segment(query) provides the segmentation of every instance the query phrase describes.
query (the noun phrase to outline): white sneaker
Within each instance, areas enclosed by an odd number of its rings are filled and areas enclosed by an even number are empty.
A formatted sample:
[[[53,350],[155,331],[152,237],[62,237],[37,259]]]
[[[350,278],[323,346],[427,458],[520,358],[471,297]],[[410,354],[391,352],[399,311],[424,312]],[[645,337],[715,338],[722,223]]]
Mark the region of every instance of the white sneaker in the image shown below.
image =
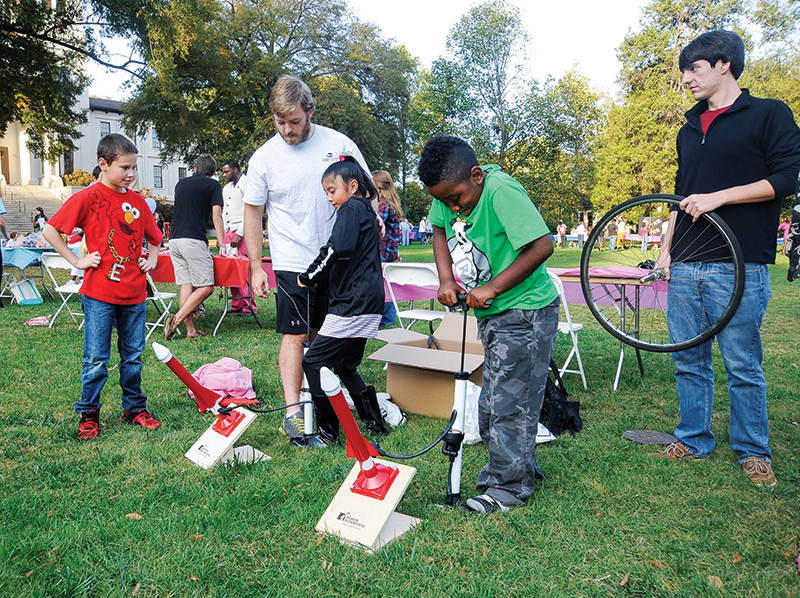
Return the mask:
[[[466,505],[475,512],[486,514],[492,513],[497,511],[506,512],[510,510],[510,507],[506,506],[487,494],[483,494],[469,499],[466,501]]]

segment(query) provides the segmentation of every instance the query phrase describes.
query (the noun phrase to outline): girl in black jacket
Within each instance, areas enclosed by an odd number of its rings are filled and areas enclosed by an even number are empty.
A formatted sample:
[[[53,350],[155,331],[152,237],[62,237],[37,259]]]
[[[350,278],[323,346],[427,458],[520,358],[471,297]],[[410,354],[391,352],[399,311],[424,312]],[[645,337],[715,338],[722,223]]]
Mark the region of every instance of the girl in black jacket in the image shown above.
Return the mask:
[[[330,446],[338,441],[339,422],[327,397],[320,387],[320,370],[324,365],[338,375],[349,392],[362,419],[372,431],[385,430],[373,386],[367,386],[356,370],[362,360],[367,338],[374,338],[377,334],[385,300],[379,251],[379,225],[370,200],[377,198],[377,192],[370,178],[351,156],[342,156],[339,161],[330,165],[323,175],[322,182],[330,202],[339,211],[331,235],[315,260],[298,278],[300,287],[312,287],[327,276],[329,280],[329,312],[317,336],[303,359],[303,367],[315,406],[319,434],[307,444],[317,447]]]

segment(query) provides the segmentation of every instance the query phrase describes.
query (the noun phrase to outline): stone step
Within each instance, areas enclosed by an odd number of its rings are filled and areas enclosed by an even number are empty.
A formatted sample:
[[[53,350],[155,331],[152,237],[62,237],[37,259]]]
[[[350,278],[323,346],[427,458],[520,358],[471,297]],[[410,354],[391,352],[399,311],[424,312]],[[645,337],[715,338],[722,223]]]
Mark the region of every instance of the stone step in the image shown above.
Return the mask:
[[[33,232],[33,219],[36,207],[41,207],[48,218],[52,215],[61,207],[62,203],[49,188],[38,185],[7,185],[2,199],[7,211],[4,217],[7,233],[15,232],[28,233]]]

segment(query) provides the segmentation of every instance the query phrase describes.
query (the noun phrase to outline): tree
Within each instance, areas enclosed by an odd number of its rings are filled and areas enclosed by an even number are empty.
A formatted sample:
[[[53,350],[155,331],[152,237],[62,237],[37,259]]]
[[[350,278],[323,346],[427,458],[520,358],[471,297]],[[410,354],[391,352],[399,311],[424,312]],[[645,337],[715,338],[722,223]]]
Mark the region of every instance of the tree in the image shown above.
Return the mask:
[[[763,48],[758,57],[749,59],[741,81],[742,85],[750,88],[754,95],[779,99],[787,103],[794,113],[796,121],[800,118],[800,35],[800,0],[763,0],[755,5],[750,17],[761,27]]]
[[[525,136],[514,144],[509,152],[507,162],[513,164],[514,176],[524,185],[548,224],[553,226],[561,219],[573,221],[590,207],[589,195],[594,179],[594,152],[599,133],[604,123],[603,96],[591,87],[587,78],[572,68],[558,82],[548,81],[542,90],[535,89],[528,97],[524,114]]]
[[[132,59],[119,64],[110,63],[105,57],[100,35],[106,24],[95,8],[100,1],[61,0],[57,2],[44,2],[40,0],[17,0],[0,4],[0,136],[7,130],[8,124],[15,121],[27,126],[28,147],[35,156],[55,163],[63,152],[74,149],[72,140],[80,136],[77,127],[86,121],[85,113],[76,107],[81,94],[88,81],[83,68],[85,60],[89,59],[109,67],[122,69],[134,74],[141,65]]]
[[[6,132],[9,123],[16,121],[27,126],[29,150],[38,157],[54,162],[66,150],[73,149],[72,139],[78,136],[77,127],[86,120],[85,115],[74,107],[87,80],[80,68],[79,49],[85,43],[73,29],[60,25],[65,21],[77,19],[80,3],[61,3],[57,9],[50,8],[46,3],[29,0],[15,2],[3,3],[0,7],[0,102],[0,136]]]
[[[681,49],[700,33],[733,26],[742,11],[742,0],[654,0],[644,10],[640,21],[641,31],[627,35],[617,52],[622,68],[619,79],[623,95],[621,103],[610,108],[607,126],[601,140],[597,158],[597,179],[590,198],[595,209],[603,211],[631,197],[644,194],[673,191],[676,166],[675,141],[679,128],[684,124],[683,112],[694,103],[682,88],[678,61]]]
[[[348,16],[345,0],[229,0],[221,3],[216,0],[179,0],[150,4],[151,12],[140,11],[131,23],[136,47],[148,63],[148,70],[124,109],[127,124],[138,131],[154,125],[162,142],[162,156],[190,161],[201,152],[244,160],[274,132],[268,100],[272,86],[282,74],[294,74],[309,84],[319,104],[313,120],[320,124],[332,126],[351,136],[360,146],[369,164],[396,170],[402,159],[403,136],[399,133],[408,99],[407,75],[417,67],[407,52],[384,41],[375,27]]]
[[[492,154],[501,166],[506,166],[506,154],[517,137],[519,120],[518,115],[525,102],[526,83],[523,68],[528,35],[522,26],[518,9],[502,0],[489,0],[468,11],[453,28],[448,37],[447,46],[452,58],[441,60],[434,64],[427,99],[438,110],[428,124],[434,128],[453,129],[469,139],[479,155]]]

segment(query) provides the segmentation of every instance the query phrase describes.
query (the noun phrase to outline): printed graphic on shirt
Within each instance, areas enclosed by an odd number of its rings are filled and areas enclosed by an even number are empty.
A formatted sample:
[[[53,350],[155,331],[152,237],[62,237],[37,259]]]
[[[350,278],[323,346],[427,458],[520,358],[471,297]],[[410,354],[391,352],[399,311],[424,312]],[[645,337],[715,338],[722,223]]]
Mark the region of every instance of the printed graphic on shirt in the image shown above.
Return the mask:
[[[480,249],[475,246],[467,236],[466,232],[473,225],[458,217],[450,221],[454,234],[448,241],[448,246],[457,275],[464,285],[467,291],[471,291],[481,282],[486,282],[492,279],[491,266],[487,257]]]
[[[133,259],[134,263],[140,254],[140,241],[144,235],[144,224],[140,217],[140,212],[128,202],[122,202],[119,206],[112,207],[109,201],[98,193],[90,193],[92,210],[99,214],[105,212],[110,223],[110,227],[107,240],[109,249],[115,261],[106,273],[108,279],[115,282],[121,282],[120,276],[125,269],[127,263]]]

